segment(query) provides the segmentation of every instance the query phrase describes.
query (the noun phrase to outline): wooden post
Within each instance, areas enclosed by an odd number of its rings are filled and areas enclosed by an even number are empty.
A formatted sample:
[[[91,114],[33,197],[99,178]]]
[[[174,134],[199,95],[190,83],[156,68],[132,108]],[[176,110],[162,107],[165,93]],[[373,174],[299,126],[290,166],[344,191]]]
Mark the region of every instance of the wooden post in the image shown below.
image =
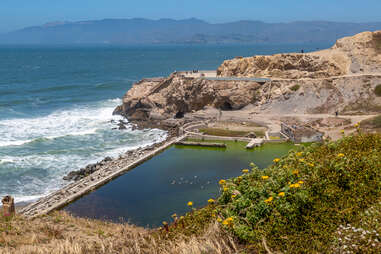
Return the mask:
[[[15,215],[15,211],[14,198],[10,196],[6,196],[2,199],[3,209],[3,216],[6,217],[13,216]]]

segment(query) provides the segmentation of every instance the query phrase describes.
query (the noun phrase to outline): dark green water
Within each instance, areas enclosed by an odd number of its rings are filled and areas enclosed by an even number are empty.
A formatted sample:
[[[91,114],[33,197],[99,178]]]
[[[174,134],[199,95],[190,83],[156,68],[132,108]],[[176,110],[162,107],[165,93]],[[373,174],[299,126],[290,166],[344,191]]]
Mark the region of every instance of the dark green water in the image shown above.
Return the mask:
[[[219,194],[218,180],[239,176],[242,169],[247,168],[250,162],[254,162],[258,167],[263,168],[269,166],[274,158],[286,155],[290,149],[294,148],[293,144],[288,143],[276,144],[266,144],[262,147],[251,150],[245,150],[245,143],[231,141],[226,149],[176,146],[170,148],[141,165],[97,190],[67,206],[65,209],[75,215],[86,217],[116,221],[128,221],[137,225],[154,227],[160,225],[164,220],[168,221],[173,213],[180,215],[190,210],[186,205],[188,201],[193,201],[195,207],[201,207],[206,205],[209,198],[216,198]]]

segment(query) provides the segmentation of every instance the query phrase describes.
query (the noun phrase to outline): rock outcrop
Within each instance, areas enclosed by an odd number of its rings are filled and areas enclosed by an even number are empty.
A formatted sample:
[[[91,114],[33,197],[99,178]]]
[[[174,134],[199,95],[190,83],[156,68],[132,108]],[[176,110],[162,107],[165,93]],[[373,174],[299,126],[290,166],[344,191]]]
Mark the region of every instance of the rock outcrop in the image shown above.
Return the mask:
[[[215,79],[200,77],[187,77],[180,73],[174,73],[166,78],[145,79],[137,83],[125,94],[122,105],[115,109],[114,113],[123,115],[133,122],[151,122],[170,125],[176,125],[184,116],[188,116],[195,112],[211,107],[221,110],[239,110],[249,107],[253,112],[286,113],[332,113],[336,111],[343,113],[362,113],[381,112],[381,97],[377,97],[374,92],[376,86],[381,84],[381,31],[372,33],[368,32],[341,39],[330,49],[306,54],[281,54],[270,56],[258,56],[246,58],[238,58],[226,61],[217,69],[219,77]],[[272,80],[259,83],[249,79],[243,79],[238,77],[268,77]],[[235,77],[231,79],[223,77]]]
[[[358,34],[352,37],[346,37],[338,40],[332,48],[325,50],[304,54],[300,53],[280,54],[269,56],[257,56],[227,60],[217,69],[217,75],[225,77],[263,77],[293,79],[310,78],[325,78],[345,75],[358,74],[381,73],[381,31],[376,32],[366,32]]]
[[[169,78],[158,81],[152,82],[152,80],[148,80],[137,83],[127,92],[123,99],[123,104],[116,109],[114,113],[118,113],[124,115],[130,120],[154,120],[158,121],[170,118],[182,118],[186,113],[203,109],[206,106],[211,106],[225,110],[238,110],[258,100],[257,91],[260,87],[260,84],[250,81],[232,81],[208,80],[201,78],[184,78],[182,75],[172,74]]]

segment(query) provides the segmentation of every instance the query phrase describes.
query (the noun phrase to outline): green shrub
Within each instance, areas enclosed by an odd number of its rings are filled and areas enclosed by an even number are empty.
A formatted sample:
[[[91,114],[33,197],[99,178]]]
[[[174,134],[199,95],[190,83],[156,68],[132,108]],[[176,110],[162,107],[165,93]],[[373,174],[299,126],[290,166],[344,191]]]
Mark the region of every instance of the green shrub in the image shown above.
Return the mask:
[[[302,152],[291,151],[287,157],[274,160],[274,165],[264,170],[260,170],[254,166],[250,172],[221,184],[222,193],[219,199],[217,208],[220,216],[224,219],[223,227],[230,231],[243,242],[248,244],[259,252],[265,252],[263,242],[266,241],[270,249],[287,253],[328,253],[334,240],[334,234],[339,226],[356,221],[362,212],[376,203],[381,194],[381,134],[360,134],[356,136],[346,137],[337,142],[320,145],[315,144],[304,148]]]
[[[376,95],[377,96],[381,96],[381,84],[377,85],[374,91],[374,92]]]
[[[297,84],[295,85],[291,87],[290,86],[290,90],[295,91],[299,90],[300,87],[301,86]]]

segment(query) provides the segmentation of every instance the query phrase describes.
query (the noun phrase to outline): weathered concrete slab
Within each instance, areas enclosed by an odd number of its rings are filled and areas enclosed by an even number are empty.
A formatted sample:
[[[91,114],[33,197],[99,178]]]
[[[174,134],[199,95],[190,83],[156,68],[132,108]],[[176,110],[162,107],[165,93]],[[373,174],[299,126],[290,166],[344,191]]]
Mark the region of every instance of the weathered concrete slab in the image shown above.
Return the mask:
[[[258,138],[254,138],[256,139],[252,139],[247,145],[246,148],[248,149],[252,149],[252,148],[261,146],[264,142],[264,139]]]
[[[219,143],[203,142],[195,142],[185,141],[187,142],[182,141],[181,142],[177,142],[176,145],[193,146],[211,147],[227,148],[225,143]]]

